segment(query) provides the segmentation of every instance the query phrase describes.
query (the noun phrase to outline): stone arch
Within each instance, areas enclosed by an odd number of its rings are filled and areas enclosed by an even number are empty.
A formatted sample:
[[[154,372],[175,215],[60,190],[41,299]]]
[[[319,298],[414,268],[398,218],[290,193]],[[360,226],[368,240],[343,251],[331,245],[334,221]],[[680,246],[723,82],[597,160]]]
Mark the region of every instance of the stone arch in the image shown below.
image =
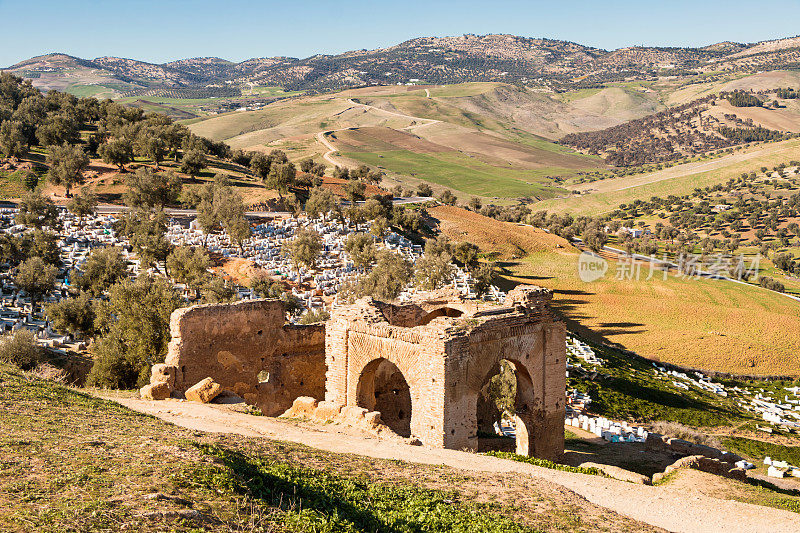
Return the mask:
[[[449,317],[459,317],[463,315],[463,311],[456,309],[452,307],[444,306],[435,309],[429,312],[424,316],[420,320],[417,325],[419,326],[428,324],[434,319],[438,317],[444,316]]]
[[[475,410],[475,432],[477,436],[495,421],[499,422],[501,413],[491,405],[487,405],[487,400],[484,394],[486,388],[492,378],[500,373],[502,363],[504,362],[512,366],[516,380],[516,388],[514,402],[515,442],[515,450],[517,454],[528,456],[532,454],[533,450],[532,436],[534,435],[534,413],[536,402],[535,392],[532,378],[526,366],[518,360],[502,358],[495,362],[483,376],[481,384],[475,392],[475,399],[473,403]]]
[[[412,401],[410,388],[406,379],[402,372],[394,363],[384,358],[379,358],[371,361],[364,367],[359,377],[356,393],[357,405],[372,411],[380,411],[382,422],[399,435],[405,437],[411,436]]]

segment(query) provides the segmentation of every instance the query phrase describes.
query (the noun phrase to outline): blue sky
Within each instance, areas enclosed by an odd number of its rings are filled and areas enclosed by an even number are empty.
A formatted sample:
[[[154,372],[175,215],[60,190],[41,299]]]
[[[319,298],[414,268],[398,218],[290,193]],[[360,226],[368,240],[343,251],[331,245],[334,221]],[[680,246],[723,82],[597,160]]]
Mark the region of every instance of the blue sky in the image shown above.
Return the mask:
[[[668,2],[648,0],[572,1],[463,1],[413,0],[396,1],[302,0],[265,1],[223,0],[59,0],[0,0],[0,66],[7,66],[35,55],[58,51],[85,58],[112,55],[156,62],[199,56],[217,56],[236,61],[254,57],[283,55],[296,57],[391,45],[418,36],[502,33],[567,40],[608,49],[634,45],[701,46],[724,40],[751,42],[800,34],[800,1],[679,0]]]

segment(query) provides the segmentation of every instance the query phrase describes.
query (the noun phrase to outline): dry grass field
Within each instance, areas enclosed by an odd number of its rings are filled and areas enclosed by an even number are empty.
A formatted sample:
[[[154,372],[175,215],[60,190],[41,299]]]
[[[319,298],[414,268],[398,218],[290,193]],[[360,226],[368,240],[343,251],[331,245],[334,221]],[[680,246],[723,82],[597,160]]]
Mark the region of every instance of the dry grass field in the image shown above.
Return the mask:
[[[540,252],[548,252],[560,249],[572,248],[570,244],[562,238],[531,226],[523,226],[499,221],[459,207],[441,205],[427,210],[438,223],[438,229],[455,242],[467,241],[477,245],[483,251],[496,256],[502,260],[509,260]]]
[[[749,172],[764,166],[771,168],[778,164],[800,159],[800,139],[791,139],[786,141],[764,144],[744,149],[716,159],[688,163],[659,171],[616,178],[578,185],[571,188],[584,192],[584,194],[546,200],[536,204],[535,208],[556,212],[566,212],[575,214],[594,215],[608,213],[616,208],[622,203],[626,203],[639,199],[648,199],[654,196],[666,197],[671,194],[680,195],[691,193],[695,188],[724,183],[732,177],[737,177],[743,172]]]
[[[800,376],[800,330],[796,327],[800,304],[772,291],[723,281],[686,279],[658,272],[649,279],[650,271],[647,265],[640,266],[640,280],[624,279],[630,270],[612,260],[604,277],[595,282],[585,283],[578,277],[578,251],[561,238],[531,227],[502,222],[454,207],[437,207],[429,210],[431,216],[438,220],[440,229],[453,240],[473,242],[487,252],[495,251],[502,271],[501,286],[508,288],[519,283],[530,283],[554,290],[553,307],[564,316],[570,329],[588,337],[617,344],[652,359],[709,370],[746,374]]]
[[[800,304],[772,291],[723,281],[686,279],[658,272],[648,281],[649,267],[642,265],[640,280],[623,279],[627,267],[611,260],[605,277],[592,283],[585,283],[577,276],[578,254],[572,249],[554,253],[540,252],[506,265],[508,281],[533,283],[555,290],[554,307],[567,319],[570,326],[590,336],[621,345],[651,359],[704,369],[743,374],[775,375],[800,375],[800,330],[796,327]]]

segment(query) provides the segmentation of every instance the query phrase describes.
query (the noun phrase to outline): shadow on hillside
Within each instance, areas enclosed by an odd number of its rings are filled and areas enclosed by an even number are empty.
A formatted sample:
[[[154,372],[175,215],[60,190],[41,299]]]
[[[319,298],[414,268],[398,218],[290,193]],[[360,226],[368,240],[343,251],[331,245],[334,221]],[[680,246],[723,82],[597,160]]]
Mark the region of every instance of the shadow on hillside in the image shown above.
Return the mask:
[[[233,172],[246,173],[248,169],[237,164],[215,160],[215,161],[209,163],[209,168],[232,171]]]
[[[103,204],[111,203],[111,204],[120,202],[122,198],[122,193],[97,193],[98,201]]]
[[[397,517],[389,524],[373,512],[356,504],[360,497],[365,497],[370,489],[367,482],[356,479],[344,478],[321,471],[302,471],[291,466],[278,464],[249,457],[239,451],[203,446],[201,450],[215,457],[216,462],[229,468],[233,474],[232,485],[233,490],[243,495],[259,500],[270,507],[287,511],[312,511],[319,516],[343,525],[349,522],[359,531],[382,531],[390,533],[412,531],[423,531],[422,525],[413,519]]]

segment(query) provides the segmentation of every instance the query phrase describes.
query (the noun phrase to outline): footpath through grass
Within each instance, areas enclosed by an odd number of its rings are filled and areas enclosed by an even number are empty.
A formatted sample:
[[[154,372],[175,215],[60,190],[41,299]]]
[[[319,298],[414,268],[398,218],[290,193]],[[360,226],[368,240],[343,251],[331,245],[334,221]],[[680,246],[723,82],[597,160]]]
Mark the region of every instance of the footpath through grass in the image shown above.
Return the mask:
[[[0,364],[0,490],[0,531],[254,531],[521,532],[544,530],[587,531],[601,527],[613,531],[650,530],[647,526],[598,507],[548,482],[520,475],[467,473],[447,468],[329,453],[302,446],[269,440],[192,432],[94,397]]]

